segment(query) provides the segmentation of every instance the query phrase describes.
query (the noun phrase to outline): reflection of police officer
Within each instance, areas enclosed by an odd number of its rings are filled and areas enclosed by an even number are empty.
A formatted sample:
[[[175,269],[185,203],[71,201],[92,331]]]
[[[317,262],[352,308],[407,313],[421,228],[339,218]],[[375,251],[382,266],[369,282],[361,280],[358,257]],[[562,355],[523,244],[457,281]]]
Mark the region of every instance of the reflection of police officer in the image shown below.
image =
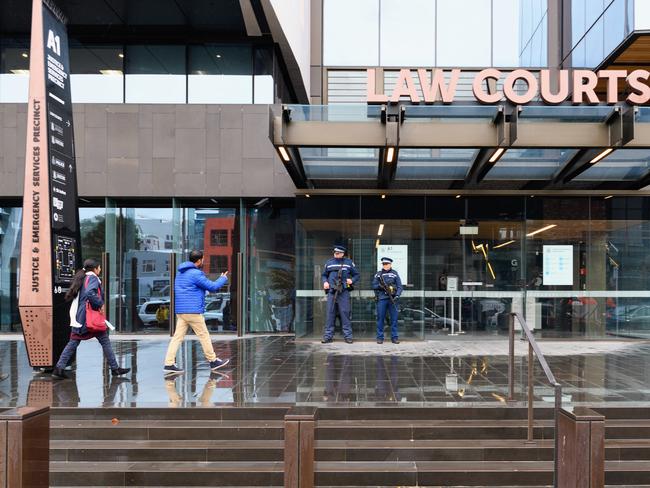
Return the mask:
[[[387,310],[389,312],[391,327],[391,341],[395,344],[399,344],[397,325],[398,317],[398,313],[396,301],[403,291],[401,280],[397,271],[392,269],[392,259],[387,257],[381,257],[382,268],[373,277],[372,287],[375,292],[377,300],[377,343],[380,344],[384,342],[384,324]]]
[[[335,318],[338,310],[341,320],[345,342],[349,344],[352,343],[352,339],[350,289],[352,285],[358,281],[359,275],[352,260],[348,258],[343,258],[347,248],[341,246],[334,246],[334,257],[328,260],[325,265],[322,275],[323,287],[327,294],[327,310],[325,330],[322,343],[328,343],[333,341]]]

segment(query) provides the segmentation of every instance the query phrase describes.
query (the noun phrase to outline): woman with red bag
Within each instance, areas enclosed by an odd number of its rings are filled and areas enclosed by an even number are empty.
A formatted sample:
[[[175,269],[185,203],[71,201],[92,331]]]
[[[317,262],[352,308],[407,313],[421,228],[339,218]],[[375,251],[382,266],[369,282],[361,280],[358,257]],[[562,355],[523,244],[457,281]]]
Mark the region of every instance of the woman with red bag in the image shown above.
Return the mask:
[[[98,340],[102,347],[104,355],[109,364],[113,377],[129,373],[130,368],[121,368],[118,364],[109,339],[103,311],[104,302],[101,289],[101,282],[99,278],[101,267],[95,259],[86,259],[83,264],[83,269],[78,271],[66,296],[66,300],[73,300],[70,313],[72,331],[69,342],[64,349],[52,373],[53,377],[57,379],[66,379],[64,369],[70,361],[81,341],[94,338]]]

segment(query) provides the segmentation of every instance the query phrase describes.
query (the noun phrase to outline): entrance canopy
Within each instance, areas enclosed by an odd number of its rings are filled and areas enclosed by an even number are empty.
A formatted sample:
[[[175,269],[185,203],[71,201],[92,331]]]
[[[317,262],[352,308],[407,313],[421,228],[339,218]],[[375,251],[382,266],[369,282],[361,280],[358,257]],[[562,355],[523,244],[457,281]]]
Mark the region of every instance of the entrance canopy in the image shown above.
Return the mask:
[[[467,188],[517,190],[567,189],[578,190],[635,190],[650,185],[650,107],[634,107],[624,103],[616,105],[572,106],[528,105],[524,106],[494,105],[288,105],[271,108],[270,137],[298,189],[349,189],[463,189]]]

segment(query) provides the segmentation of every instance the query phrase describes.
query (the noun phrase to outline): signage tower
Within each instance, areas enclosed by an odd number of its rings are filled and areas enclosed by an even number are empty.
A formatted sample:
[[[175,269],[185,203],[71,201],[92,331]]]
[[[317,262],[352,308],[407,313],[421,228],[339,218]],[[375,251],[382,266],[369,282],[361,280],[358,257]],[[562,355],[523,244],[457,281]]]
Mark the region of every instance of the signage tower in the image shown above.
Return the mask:
[[[30,365],[35,368],[50,368],[54,366],[69,337],[68,307],[64,299],[76,270],[80,267],[80,240],[78,222],[77,189],[70,82],[70,68],[65,17],[51,0],[33,0],[30,57],[30,72],[22,226],[19,308]]]

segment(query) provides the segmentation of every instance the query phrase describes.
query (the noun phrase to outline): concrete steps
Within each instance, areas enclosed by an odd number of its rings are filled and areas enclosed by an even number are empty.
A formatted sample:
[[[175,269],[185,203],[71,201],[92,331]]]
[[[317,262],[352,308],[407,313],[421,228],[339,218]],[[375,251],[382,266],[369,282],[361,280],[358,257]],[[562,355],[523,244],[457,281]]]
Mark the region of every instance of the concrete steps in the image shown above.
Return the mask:
[[[552,482],[553,438],[552,409],[536,410],[535,444],[525,444],[526,427],[525,408],[341,408],[320,408],[316,431],[315,454],[315,479],[318,487],[398,486],[493,486],[530,487],[549,486]],[[272,408],[148,409],[54,409],[51,424],[51,486],[63,487],[142,486],[188,487],[197,486],[283,486],[284,456],[284,415],[287,407]],[[608,409],[606,425],[606,481],[609,486],[650,487],[650,411],[646,409]]]

